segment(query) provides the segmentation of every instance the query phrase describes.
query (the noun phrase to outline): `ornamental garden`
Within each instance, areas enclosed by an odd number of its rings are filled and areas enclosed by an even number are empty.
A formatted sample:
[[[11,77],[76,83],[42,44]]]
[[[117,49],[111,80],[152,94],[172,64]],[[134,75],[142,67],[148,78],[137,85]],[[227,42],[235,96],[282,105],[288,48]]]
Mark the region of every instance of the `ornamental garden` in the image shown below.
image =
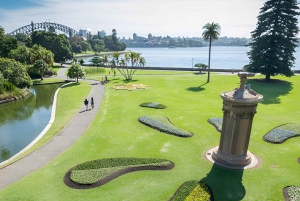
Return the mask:
[[[119,75],[115,77],[109,77],[110,81],[106,86],[105,93],[100,110],[91,125],[80,139],[65,152],[39,170],[0,191],[0,195],[4,200],[37,199],[42,198],[46,200],[120,200],[299,200],[299,175],[298,177],[299,165],[299,126],[298,121],[300,105],[296,104],[298,99],[297,90],[300,86],[300,76],[295,76],[291,78],[280,77],[281,82],[258,82],[259,77],[248,80],[254,90],[264,96],[263,101],[258,104],[257,113],[254,119],[249,148],[259,159],[259,165],[253,169],[245,170],[232,170],[217,166],[205,159],[204,155],[207,150],[218,145],[222,126],[222,100],[219,96],[221,92],[233,90],[237,85],[239,78],[235,75],[225,75],[212,74],[210,83],[205,85],[206,77],[202,75],[196,75],[192,73],[181,75],[177,72],[172,75],[154,71],[138,71],[128,90],[120,90],[116,88],[125,89],[123,77]],[[80,91],[81,96],[87,96],[90,89],[82,80],[81,84],[66,88],[61,91],[71,99],[83,99],[75,91]],[[100,80],[103,74],[99,75],[85,78]],[[58,99],[58,106],[64,103]],[[132,87],[142,85],[148,87]],[[71,103],[76,107],[76,101]]]

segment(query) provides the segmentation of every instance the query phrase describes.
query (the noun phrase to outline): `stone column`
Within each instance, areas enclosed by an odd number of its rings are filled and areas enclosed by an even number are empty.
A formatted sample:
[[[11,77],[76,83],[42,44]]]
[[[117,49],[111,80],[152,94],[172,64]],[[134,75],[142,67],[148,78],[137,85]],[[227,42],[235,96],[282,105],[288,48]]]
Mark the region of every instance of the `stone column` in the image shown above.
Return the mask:
[[[239,166],[241,167],[249,165],[255,156],[248,151],[250,137],[253,119],[256,112],[258,102],[262,100],[263,96],[250,89],[250,85],[245,86],[245,84],[247,77],[254,76],[254,74],[248,73],[239,73],[238,76],[240,77],[241,83],[239,88],[237,88],[230,92],[223,92],[220,96],[223,100],[223,121],[220,142],[218,147],[214,148],[212,155],[212,159],[216,162],[227,167],[228,166]]]

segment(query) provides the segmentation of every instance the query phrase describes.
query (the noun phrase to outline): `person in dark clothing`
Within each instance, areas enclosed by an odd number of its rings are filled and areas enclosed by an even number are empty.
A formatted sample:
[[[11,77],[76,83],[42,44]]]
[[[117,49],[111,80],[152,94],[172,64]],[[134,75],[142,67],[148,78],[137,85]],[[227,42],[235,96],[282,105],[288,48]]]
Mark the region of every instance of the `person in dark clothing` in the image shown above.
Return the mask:
[[[94,100],[92,96],[91,98],[91,104],[92,110],[94,107]]]
[[[89,102],[86,98],[84,102],[84,103],[86,107],[86,112],[88,109],[88,102]]]

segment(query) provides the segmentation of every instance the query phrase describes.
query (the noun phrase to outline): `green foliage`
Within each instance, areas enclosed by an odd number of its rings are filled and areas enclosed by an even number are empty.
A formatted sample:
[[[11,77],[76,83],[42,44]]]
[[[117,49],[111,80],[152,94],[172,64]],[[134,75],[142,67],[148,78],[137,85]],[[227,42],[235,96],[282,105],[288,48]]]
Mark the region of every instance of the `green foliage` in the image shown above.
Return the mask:
[[[5,31],[3,27],[0,26],[0,57],[8,57],[9,52],[12,50],[17,48],[18,47],[18,43],[16,38],[14,37],[7,37],[9,36],[5,35]]]
[[[12,91],[16,89],[16,86],[12,83],[5,81],[3,84],[3,88],[7,91]]]
[[[251,72],[265,74],[265,80],[270,80],[270,76],[272,76],[280,74],[289,77],[293,75],[291,69],[295,61],[294,53],[297,46],[298,38],[298,22],[299,8],[296,0],[284,0],[280,1],[276,0],[268,0],[260,10],[256,29],[251,34],[251,41],[248,46],[252,49],[247,53],[250,60],[250,63],[244,67],[245,70]]]
[[[50,32],[46,31],[34,31],[31,36],[32,42],[33,44],[37,44],[42,46],[51,51],[54,55],[54,61],[57,62],[63,62],[67,60],[72,58],[73,56],[71,49],[70,43],[66,36],[64,34],[60,34],[58,35],[55,33]]]
[[[170,161],[164,159],[150,158],[105,158],[102,159],[91,161],[77,165],[71,173],[71,180],[77,183],[82,184],[92,184],[112,174],[113,173],[126,168],[133,167],[140,167],[149,166],[164,167],[170,165]]]
[[[84,71],[86,75],[102,74],[106,73],[106,72],[105,68],[101,68],[89,67],[84,67]]]
[[[19,62],[16,61],[12,59],[4,58],[0,58],[0,71],[3,75],[4,79],[20,88],[28,87],[32,85],[32,81],[27,72],[27,67]]]
[[[44,60],[40,59],[38,60],[34,63],[33,68],[39,71],[40,72],[41,80],[43,80],[43,74],[48,70],[48,66]]]
[[[110,51],[124,51],[126,48],[126,44],[122,42],[119,42],[118,38],[117,40],[117,34],[115,29],[112,30],[112,35],[110,36],[105,36],[104,39],[105,48]]]
[[[84,77],[85,72],[84,71],[82,67],[81,68],[80,64],[76,63],[73,62],[71,65],[72,66],[68,69],[67,74],[68,77],[77,79],[77,83],[78,83],[78,79]]]
[[[289,139],[290,138],[298,136],[300,136],[300,124],[284,124],[273,129],[263,136],[263,140],[264,140],[271,143],[282,143]]]
[[[200,182],[196,180],[190,180],[192,181],[185,182],[176,193],[170,200],[171,201],[198,201],[196,200],[203,201],[211,201],[212,195],[212,193],[206,183]]]
[[[99,67],[104,66],[102,59],[99,57],[96,56],[94,57],[89,61],[91,62],[93,66]]]
[[[150,102],[146,102],[139,105],[142,107],[148,107],[158,109],[165,109],[166,107],[166,106],[159,103]]]
[[[212,124],[216,129],[219,133],[220,131],[221,133],[222,127],[223,118],[215,117],[217,118],[212,118],[208,119],[208,122]]]
[[[287,188],[287,192],[289,199],[289,201],[299,201],[300,199],[300,187],[298,186],[290,186],[288,187]]]
[[[161,116],[151,116],[153,117],[147,116],[143,116],[138,119],[141,123],[156,129],[162,132],[163,132],[177,136],[182,137],[191,137],[194,135],[188,131],[181,129],[177,127],[170,122],[168,118]]]

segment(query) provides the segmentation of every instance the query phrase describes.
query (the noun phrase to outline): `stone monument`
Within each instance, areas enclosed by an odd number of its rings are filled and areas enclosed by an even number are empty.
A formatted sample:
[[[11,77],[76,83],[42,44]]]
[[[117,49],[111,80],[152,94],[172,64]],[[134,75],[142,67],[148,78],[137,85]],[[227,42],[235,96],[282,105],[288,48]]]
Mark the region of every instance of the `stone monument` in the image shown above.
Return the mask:
[[[219,165],[234,169],[245,169],[253,167],[258,164],[258,159],[248,149],[251,131],[253,120],[256,110],[258,103],[262,100],[263,96],[257,93],[251,89],[250,84],[245,86],[246,81],[248,77],[252,77],[256,74],[251,73],[244,72],[237,74],[240,78],[240,87],[233,90],[233,91],[220,93],[220,96],[223,100],[223,119],[221,135],[219,146],[207,151],[206,155],[209,160]]]

